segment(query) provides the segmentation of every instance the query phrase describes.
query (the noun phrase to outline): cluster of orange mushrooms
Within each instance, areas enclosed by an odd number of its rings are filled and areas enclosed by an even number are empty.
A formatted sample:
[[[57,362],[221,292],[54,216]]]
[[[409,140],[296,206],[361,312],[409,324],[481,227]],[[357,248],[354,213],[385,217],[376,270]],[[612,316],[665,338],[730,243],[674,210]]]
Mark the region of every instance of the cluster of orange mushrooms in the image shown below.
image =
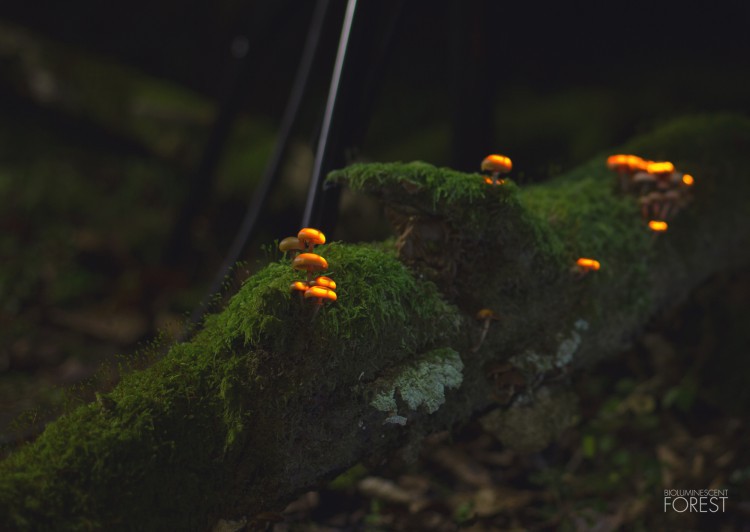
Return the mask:
[[[617,154],[610,156],[607,160],[607,166],[618,174],[618,181],[620,190],[625,193],[635,195],[638,199],[643,217],[652,231],[663,232],[668,228],[668,221],[691,201],[691,188],[695,181],[691,175],[676,171],[674,165],[668,161],[654,161],[646,160],[634,155]]]
[[[314,246],[324,244],[326,240],[325,236],[321,231],[311,228],[304,228],[299,231],[297,237],[286,237],[279,243],[279,249],[284,253],[289,252],[293,254],[292,267],[297,270],[306,272],[306,279],[302,281],[295,281],[290,287],[291,292],[297,292],[305,299],[311,299],[315,301],[317,311],[324,301],[337,301],[336,284],[332,279],[326,276],[313,277],[314,273],[328,270],[328,263],[325,258],[313,252]]]

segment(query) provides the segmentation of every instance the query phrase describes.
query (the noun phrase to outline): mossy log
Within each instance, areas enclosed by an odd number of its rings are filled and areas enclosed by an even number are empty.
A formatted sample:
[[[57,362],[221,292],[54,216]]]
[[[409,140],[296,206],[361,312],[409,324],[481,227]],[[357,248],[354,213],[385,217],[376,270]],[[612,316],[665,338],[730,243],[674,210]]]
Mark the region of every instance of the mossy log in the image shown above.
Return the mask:
[[[0,529],[207,530],[218,520],[278,509],[297,493],[330,479],[356,463],[420,441],[426,434],[451,427],[480,412],[508,444],[532,450],[552,438],[562,418],[575,417],[565,393],[554,391],[574,370],[622,350],[659,308],[675,303],[709,275],[750,262],[750,120],[719,115],[682,120],[621,148],[648,158],[673,160],[678,169],[695,175],[694,202],[679,214],[666,234],[654,235],[645,227],[635,198],[619,194],[602,157],[550,182],[521,189],[509,181],[501,186],[487,186],[478,174],[467,175],[421,163],[356,165],[332,174],[329,179],[383,198],[399,234],[395,243],[363,245],[333,243],[320,248],[337,283],[339,300],[313,316],[312,308],[289,292],[289,285],[299,277],[284,258],[249,278],[221,313],[207,317],[199,334],[190,342],[176,345],[149,369],[127,375],[115,390],[51,423],[34,443],[21,448],[0,464]],[[571,272],[571,266],[580,255],[598,259],[602,269],[582,277]],[[474,317],[482,307],[498,313],[480,344],[485,324]]]

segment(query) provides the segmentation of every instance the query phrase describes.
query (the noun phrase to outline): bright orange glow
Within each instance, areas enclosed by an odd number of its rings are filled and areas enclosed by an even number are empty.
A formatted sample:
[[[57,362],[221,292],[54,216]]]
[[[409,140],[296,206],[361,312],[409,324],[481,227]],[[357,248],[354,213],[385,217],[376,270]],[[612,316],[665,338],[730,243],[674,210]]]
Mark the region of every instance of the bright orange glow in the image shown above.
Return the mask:
[[[694,178],[689,174],[684,174],[682,178],[682,182],[687,186],[692,186],[694,183]]]
[[[665,232],[668,228],[668,224],[664,221],[656,220],[653,220],[649,221],[648,226],[652,231],[659,232]]]
[[[310,228],[304,228],[298,232],[298,236],[297,236],[299,240],[304,242],[308,245],[320,245],[326,243],[326,238],[324,234],[320,231],[316,229]]]
[[[640,157],[633,155],[627,155],[627,164],[631,173],[640,170],[645,171],[647,167],[650,162],[645,160]]]
[[[334,291],[324,287],[318,286],[313,286],[306,291],[304,296],[306,299],[313,298],[318,298],[321,303],[323,299],[327,299],[331,301],[337,301],[337,296]]]
[[[627,165],[627,161],[628,155],[620,154],[615,155],[607,157],[607,165],[609,169],[615,170],[619,170]]]
[[[315,285],[320,286],[334,290],[337,288],[336,282],[328,277],[324,276],[320,276],[314,280]]]
[[[616,154],[607,158],[607,165],[609,169],[619,172],[634,172],[638,170],[645,170],[648,162],[639,157],[634,155]]]
[[[501,179],[499,179],[495,182],[493,184],[493,180],[490,178],[485,176],[484,181],[487,184],[493,185],[491,184],[499,185],[503,185],[505,182],[505,180]]]
[[[296,281],[290,286],[290,290],[293,291],[297,291],[304,292],[308,290],[309,286],[305,283],[301,281]]]
[[[662,162],[650,162],[647,164],[646,171],[652,174],[666,174],[674,172],[674,165],[670,162],[664,161]]]
[[[279,251],[286,252],[292,250],[304,250],[305,248],[304,244],[302,244],[298,238],[294,237],[285,237],[279,244]]]
[[[325,270],[329,267],[327,261],[322,257],[316,254],[310,253],[302,253],[295,258],[292,263],[292,268],[299,270],[304,270],[310,272],[318,270]]]
[[[600,262],[593,259],[585,258],[579,258],[576,263],[581,269],[588,271],[598,271],[600,268]]]
[[[481,164],[481,170],[494,172],[505,173],[509,172],[512,168],[512,162],[510,158],[506,156],[497,154],[493,154],[486,157]]]

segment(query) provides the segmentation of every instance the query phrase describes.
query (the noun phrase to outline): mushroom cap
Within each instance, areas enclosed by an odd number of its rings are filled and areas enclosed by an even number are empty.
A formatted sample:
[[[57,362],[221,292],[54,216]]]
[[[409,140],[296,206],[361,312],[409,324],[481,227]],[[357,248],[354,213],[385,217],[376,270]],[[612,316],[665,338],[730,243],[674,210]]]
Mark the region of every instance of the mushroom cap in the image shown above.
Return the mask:
[[[482,161],[481,168],[482,171],[486,171],[504,173],[510,172],[512,168],[512,162],[509,157],[497,154],[491,154]]]
[[[305,283],[301,281],[296,281],[290,285],[290,290],[293,291],[306,292],[310,287]]]
[[[279,251],[286,252],[292,250],[304,250],[305,246],[298,238],[289,236],[283,239],[279,244]]]
[[[325,270],[329,267],[325,258],[313,253],[303,253],[294,258],[292,265],[293,269],[304,270],[310,272],[318,270]]]
[[[663,232],[667,230],[668,226],[667,222],[660,220],[650,220],[648,224],[649,229],[656,232]]]
[[[336,301],[337,297],[336,293],[331,289],[320,286],[313,286],[306,291],[304,296],[306,299],[313,298],[317,298],[321,300],[326,299],[332,301]]]
[[[299,231],[298,236],[297,236],[299,240],[304,242],[308,244],[319,245],[326,243],[326,238],[324,234],[320,231],[316,229],[312,228],[304,228]]]
[[[688,174],[684,174],[682,177],[682,183],[687,186],[691,186],[693,185],[695,181],[692,175]]]
[[[674,166],[671,162],[667,161],[662,161],[658,162],[650,162],[647,164],[646,171],[652,174],[671,174],[674,170]]]
[[[336,282],[330,278],[326,276],[320,276],[313,280],[313,281],[316,286],[320,286],[334,290],[337,288]]]
[[[627,165],[627,155],[621,154],[618,154],[607,157],[607,166],[609,169],[616,170],[624,169]]]
[[[482,308],[484,309],[479,310],[476,315],[476,319],[480,320],[493,319],[497,319],[497,315],[492,310],[487,308]]]
[[[646,161],[640,157],[633,155],[627,155],[626,158],[628,167],[631,172],[640,171],[646,170],[647,166],[650,161]]]
[[[609,169],[620,172],[624,172],[625,171],[633,173],[639,170],[645,170],[647,165],[647,161],[635,155],[623,154],[616,154],[607,158],[607,165]]]
[[[588,258],[579,258],[576,262],[577,266],[583,269],[590,271],[598,271],[600,268],[600,262],[596,260]]]

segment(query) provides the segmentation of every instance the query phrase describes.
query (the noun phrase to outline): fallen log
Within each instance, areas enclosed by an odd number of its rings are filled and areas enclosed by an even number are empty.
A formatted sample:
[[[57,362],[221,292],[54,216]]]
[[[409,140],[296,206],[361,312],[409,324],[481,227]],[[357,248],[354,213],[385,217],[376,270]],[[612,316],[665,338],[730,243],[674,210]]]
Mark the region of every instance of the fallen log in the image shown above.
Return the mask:
[[[127,375],[113,391],[49,424],[41,436],[0,463],[0,529],[87,529],[198,530],[210,528],[220,518],[235,518],[281,508],[294,495],[332,478],[359,461],[388,454],[398,447],[418,445],[425,435],[454,426],[479,413],[505,443],[525,451],[541,448],[575,418],[574,396],[563,389],[569,374],[623,349],[657,310],[676,303],[693,287],[715,273],[750,263],[750,120],[728,116],[709,116],[682,120],[633,141],[624,150],[654,159],[668,159],[696,178],[693,203],[679,214],[665,234],[655,235],[646,228],[635,199],[619,193],[602,157],[550,182],[520,189],[511,182],[489,187],[482,178],[420,163],[356,165],[333,173],[329,179],[382,198],[399,233],[396,242],[357,245],[333,243],[320,248],[338,285],[338,302],[317,312],[289,292],[289,285],[300,277],[283,258],[249,278],[223,311],[207,317],[199,334],[190,342],[176,345],[149,369]],[[570,270],[577,257],[594,257],[602,269],[584,276]],[[491,309],[498,320],[475,317],[480,309]]]

